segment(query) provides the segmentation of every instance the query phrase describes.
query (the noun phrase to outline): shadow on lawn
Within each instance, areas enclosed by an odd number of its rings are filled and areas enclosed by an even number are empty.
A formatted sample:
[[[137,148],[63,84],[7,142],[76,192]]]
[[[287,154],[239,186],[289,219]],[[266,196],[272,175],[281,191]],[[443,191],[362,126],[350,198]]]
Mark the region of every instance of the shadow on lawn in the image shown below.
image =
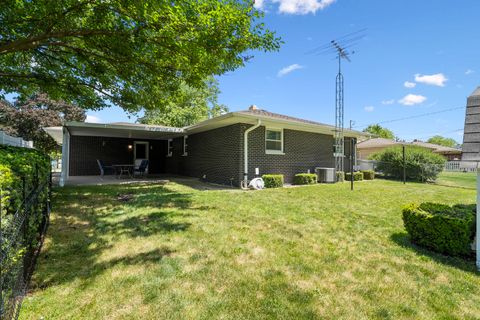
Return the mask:
[[[465,258],[448,256],[438,253],[432,251],[422,247],[418,246],[411,242],[409,238],[408,233],[404,232],[399,233],[393,233],[390,237],[393,241],[402,247],[410,250],[420,255],[428,257],[437,262],[460,269],[464,271],[473,273],[477,274],[475,263],[473,259],[466,257]]]
[[[126,265],[141,264],[157,262],[175,251],[166,245],[147,252],[141,252],[116,258],[106,261],[98,261],[100,255],[112,248],[116,238],[131,238],[146,237],[156,234],[162,234],[182,232],[188,229],[191,225],[187,218],[195,215],[191,210],[205,210],[209,208],[193,206],[190,193],[173,192],[164,186],[135,186],[110,186],[66,188],[55,192],[53,210],[55,214],[47,234],[48,241],[40,257],[33,282],[32,289],[43,288],[80,279],[83,287],[89,285],[96,277],[115,265],[122,264]],[[129,202],[118,202],[116,196],[120,193],[130,193],[134,195],[134,199]],[[132,211],[143,208],[148,209],[147,213],[130,214]],[[151,208],[156,208],[152,213]]]

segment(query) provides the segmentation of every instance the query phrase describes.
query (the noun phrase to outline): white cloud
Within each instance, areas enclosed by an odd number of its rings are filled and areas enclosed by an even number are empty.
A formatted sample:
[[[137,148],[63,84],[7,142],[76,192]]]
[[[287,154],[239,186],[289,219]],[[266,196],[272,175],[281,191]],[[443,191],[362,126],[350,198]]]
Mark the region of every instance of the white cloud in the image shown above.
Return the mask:
[[[304,66],[297,64],[293,64],[286,67],[285,67],[278,71],[277,75],[278,77],[282,77],[296,70],[303,69],[304,67]]]
[[[395,103],[395,100],[393,99],[389,99],[391,100],[384,100],[380,102],[384,105],[390,105]]]
[[[469,75],[475,72],[474,70],[468,69],[465,71],[465,75]]]
[[[364,109],[366,112],[373,112],[375,108],[373,107],[375,106],[365,106]]]
[[[398,101],[401,104],[406,106],[410,106],[423,103],[423,102],[427,100],[427,99],[425,96],[412,94],[409,94],[407,95]]]
[[[263,9],[264,5],[264,0],[255,0],[254,3],[254,7],[257,9]]]
[[[445,82],[448,81],[448,80],[443,73],[437,73],[439,74],[427,75],[415,74],[415,80],[416,82],[425,84],[443,87],[445,86]]]
[[[405,87],[408,88],[414,88],[416,85],[416,83],[408,81],[405,81],[404,84]]]
[[[260,9],[264,9],[267,2],[271,2],[279,5],[278,9],[279,13],[290,14],[296,14],[300,15],[304,14],[315,13],[319,10],[322,10],[333,4],[337,0],[255,0],[254,8]]]
[[[100,123],[101,121],[102,120],[98,117],[91,115],[87,115],[86,118],[85,122],[94,123]]]

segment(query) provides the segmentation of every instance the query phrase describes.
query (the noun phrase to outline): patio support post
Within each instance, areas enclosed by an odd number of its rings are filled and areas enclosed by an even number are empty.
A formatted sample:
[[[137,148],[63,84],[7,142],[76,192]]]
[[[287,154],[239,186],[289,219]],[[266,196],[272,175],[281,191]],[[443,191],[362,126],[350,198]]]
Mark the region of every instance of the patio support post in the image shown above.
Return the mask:
[[[70,135],[68,129],[65,127],[63,127],[63,133],[62,154],[62,163],[61,174],[59,184],[62,188],[64,186],[67,179],[68,179],[69,173],[69,163]]]

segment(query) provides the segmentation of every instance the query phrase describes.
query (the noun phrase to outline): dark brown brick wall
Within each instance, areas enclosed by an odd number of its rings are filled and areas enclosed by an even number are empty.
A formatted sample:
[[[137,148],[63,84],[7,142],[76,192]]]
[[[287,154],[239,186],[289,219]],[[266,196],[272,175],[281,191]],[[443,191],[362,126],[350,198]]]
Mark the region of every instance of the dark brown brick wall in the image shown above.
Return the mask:
[[[150,162],[149,173],[169,173],[201,178],[205,176],[207,181],[223,184],[238,186],[243,177],[243,143],[244,131],[252,125],[244,124],[236,124],[192,135],[187,138],[188,150],[188,156],[182,156],[183,150],[183,137],[173,139],[173,157],[167,157],[167,140],[148,140],[96,137],[72,136],[70,150],[70,175],[96,175],[100,173],[95,159],[101,159],[107,164],[133,163],[133,151],[129,151],[127,146],[135,141],[149,141],[151,149],[149,150]],[[291,183],[296,173],[306,172],[309,168],[313,173],[315,167],[334,167],[333,148],[333,136],[286,129],[284,131],[284,155],[273,155],[265,153],[265,127],[261,126],[249,134],[249,179],[254,178],[255,168],[260,168],[260,174],[275,173],[283,174],[287,183]],[[347,139],[345,149],[348,154],[350,149]],[[348,169],[348,160],[344,162]]]
[[[291,183],[295,174],[309,171],[314,172],[315,167],[334,167],[333,146],[334,141],[333,136],[294,130],[284,129],[284,155],[266,154],[265,149],[265,127],[262,126],[249,133],[249,179],[254,178],[255,168],[259,168],[260,175],[267,174],[283,174],[286,182]],[[245,130],[249,125],[244,125]],[[344,163],[348,166],[348,160]],[[348,147],[345,152],[349,152]]]
[[[242,170],[240,166],[240,158],[242,150],[239,142],[243,139],[242,128],[240,124],[232,125],[188,136],[187,142],[188,148],[188,156],[182,156],[183,150],[183,137],[174,139],[173,142],[173,156],[166,159],[166,167],[167,172],[200,178],[206,177],[207,181],[228,185],[232,184],[237,186],[242,176]]]
[[[104,137],[82,136],[70,136],[70,160],[69,173],[71,176],[92,175],[100,174],[96,159],[102,159],[106,165],[117,164],[133,164],[133,150],[128,150],[129,143],[133,146],[134,141],[148,141],[150,149],[149,154],[150,161],[149,170],[150,173],[161,173],[165,172],[165,164],[166,142],[161,140],[150,140]]]

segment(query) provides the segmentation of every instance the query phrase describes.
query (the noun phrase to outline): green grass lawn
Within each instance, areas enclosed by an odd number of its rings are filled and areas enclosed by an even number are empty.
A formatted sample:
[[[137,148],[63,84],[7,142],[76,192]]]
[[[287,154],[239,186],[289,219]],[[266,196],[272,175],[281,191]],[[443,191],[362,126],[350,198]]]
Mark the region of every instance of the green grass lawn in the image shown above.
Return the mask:
[[[473,190],[432,185],[376,180],[357,183],[355,192],[350,192],[348,183],[245,192],[234,190],[202,191],[180,184],[64,188],[56,192],[54,210],[47,240],[34,277],[31,292],[24,302],[20,319],[167,319],[480,319],[480,274],[475,271],[474,261],[447,257],[418,248],[409,242],[401,221],[401,206],[411,201],[437,201],[445,203],[473,203],[476,197]],[[134,199],[129,202],[118,202],[115,196],[120,193],[134,193]]]
[[[439,176],[436,182],[437,184],[449,186],[460,187],[467,188],[476,189],[477,172],[442,172]]]

